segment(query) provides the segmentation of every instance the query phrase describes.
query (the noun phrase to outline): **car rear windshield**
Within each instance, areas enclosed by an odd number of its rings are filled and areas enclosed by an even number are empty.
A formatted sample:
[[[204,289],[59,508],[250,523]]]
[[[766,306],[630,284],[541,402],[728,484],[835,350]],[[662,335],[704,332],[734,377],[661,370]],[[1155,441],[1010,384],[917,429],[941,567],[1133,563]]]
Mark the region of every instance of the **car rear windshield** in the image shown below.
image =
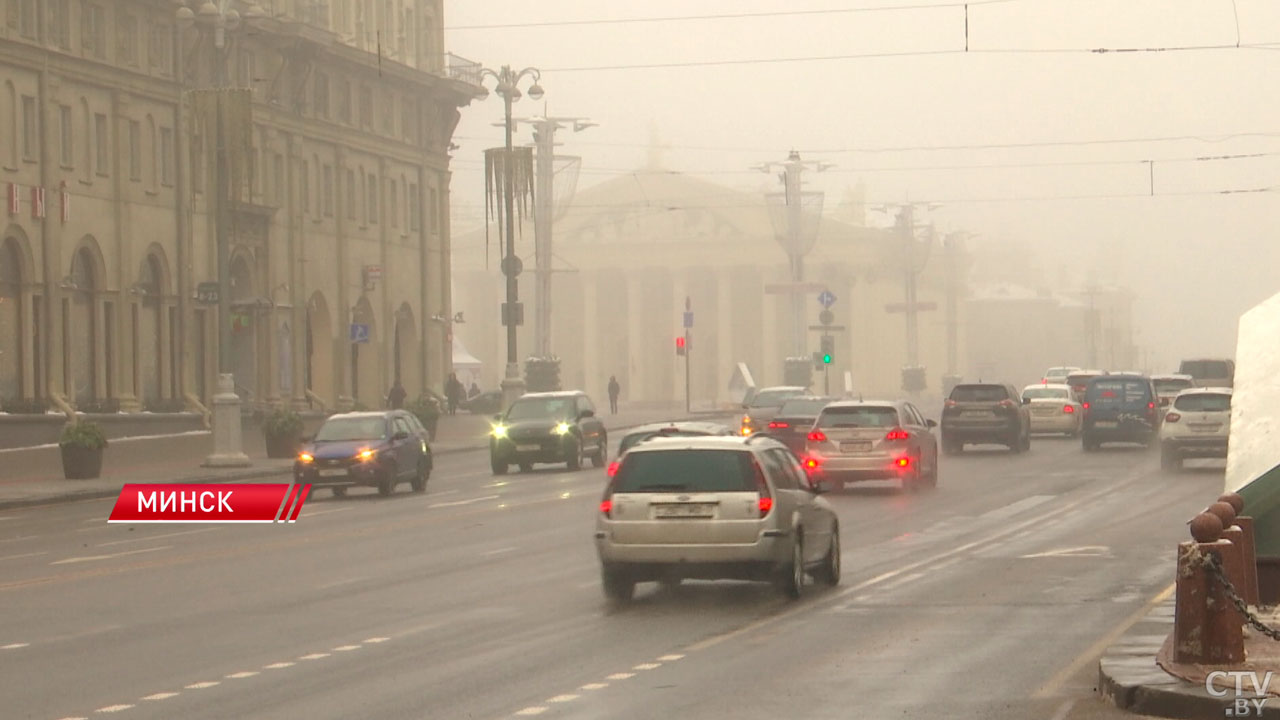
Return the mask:
[[[557,398],[527,398],[518,400],[512,405],[507,414],[507,420],[512,421],[542,419],[561,419],[572,418],[575,405],[574,397],[559,397]]]
[[[634,433],[626,436],[620,441],[618,452],[619,454],[623,453],[643,441],[656,437],[701,437],[709,435],[706,431],[701,431],[678,429],[668,429],[666,430],[653,431]]]
[[[1067,377],[1067,384],[1074,386],[1085,384],[1091,379],[1099,376],[1095,374],[1072,374]]]
[[[1070,397],[1070,390],[1066,388],[1031,388],[1024,390],[1023,397],[1027,399],[1065,399]]]
[[[1117,403],[1133,403],[1146,402],[1150,400],[1148,396],[1149,390],[1147,383],[1136,380],[1110,379],[1097,380],[1090,384],[1088,391],[1088,396],[1091,401],[1101,405]]]
[[[807,398],[805,399],[792,399],[784,402],[777,413],[778,417],[816,417],[827,404],[831,403],[829,399],[821,398],[817,399]]]
[[[822,412],[817,421],[817,426],[823,428],[866,428],[895,427],[899,425],[897,409],[890,406],[860,406],[852,407],[828,408]]]
[[[1153,382],[1158,393],[1173,393],[1193,386],[1193,381],[1186,379],[1158,379]]]
[[[1009,399],[1007,388],[1000,385],[961,385],[953,389],[950,399],[959,402],[997,402]]]
[[[325,422],[315,436],[315,441],[330,442],[336,442],[366,440],[374,440],[383,438],[386,424],[384,419],[379,416],[369,418],[357,418],[331,419]]]
[[[1231,395],[1214,393],[1194,393],[1178,397],[1173,404],[1175,409],[1187,412],[1222,412],[1230,410]]]
[[[715,450],[680,449],[676,450],[643,451],[627,455],[622,464],[615,479],[614,492],[621,493],[671,492],[748,492],[756,490],[756,479],[750,452],[743,450]]]
[[[749,402],[750,407],[769,408],[779,407],[788,399],[797,396],[803,392],[799,390],[792,389],[780,390],[766,390],[759,393]]]
[[[1202,361],[1183,361],[1179,373],[1189,375],[1197,379],[1218,379],[1231,377],[1230,366],[1226,361],[1206,360]]]

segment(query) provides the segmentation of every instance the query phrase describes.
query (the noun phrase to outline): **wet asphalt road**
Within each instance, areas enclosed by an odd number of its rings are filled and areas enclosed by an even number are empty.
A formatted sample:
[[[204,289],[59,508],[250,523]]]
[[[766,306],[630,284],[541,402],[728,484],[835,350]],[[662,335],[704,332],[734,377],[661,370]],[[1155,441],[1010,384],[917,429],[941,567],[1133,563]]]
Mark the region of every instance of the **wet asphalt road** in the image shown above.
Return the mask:
[[[0,672],[5,718],[209,718],[775,718],[1045,718],[1053,720],[1124,717],[1094,695],[1097,655],[1172,580],[1173,548],[1186,534],[1184,521],[1221,492],[1221,464],[1174,475],[1160,472],[1155,452],[1120,447],[1086,455],[1075,440],[1037,438],[1030,453],[1016,456],[996,447],[944,458],[938,490],[914,496],[874,484],[826,496],[840,514],[845,575],[834,590],[813,585],[799,602],[786,601],[767,585],[689,582],[671,591],[642,584],[632,605],[613,609],[602,597],[591,533],[605,472],[597,468],[571,473],[555,468],[493,478],[481,451],[440,458],[425,495],[404,487],[389,500],[363,490],[339,500],[317,490],[295,526],[108,526],[109,500],[0,512]]]

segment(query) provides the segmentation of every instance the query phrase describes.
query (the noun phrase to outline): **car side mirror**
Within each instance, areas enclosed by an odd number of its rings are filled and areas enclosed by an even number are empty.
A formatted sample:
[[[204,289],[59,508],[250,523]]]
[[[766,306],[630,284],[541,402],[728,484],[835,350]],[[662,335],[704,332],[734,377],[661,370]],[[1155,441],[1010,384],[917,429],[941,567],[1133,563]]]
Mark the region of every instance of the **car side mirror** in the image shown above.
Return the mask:
[[[503,415],[501,414],[497,414],[492,417],[494,421],[499,423],[503,421]]]
[[[300,442],[309,443],[314,441],[314,435],[300,436]]]
[[[409,438],[409,433],[405,431],[398,431],[393,435],[392,439],[396,441],[400,441],[405,440]]]
[[[926,419],[926,423],[929,428],[935,428],[939,425],[935,420],[931,419]]]
[[[1022,398],[1022,404],[1025,405],[1030,405],[1031,403],[1031,398],[1027,397],[1023,397],[1025,398]]]
[[[595,416],[595,411],[587,409],[580,412],[578,417],[581,419],[590,418]]]
[[[809,477],[806,482],[806,487],[809,492],[816,495],[826,494],[829,490],[825,484],[816,478]]]

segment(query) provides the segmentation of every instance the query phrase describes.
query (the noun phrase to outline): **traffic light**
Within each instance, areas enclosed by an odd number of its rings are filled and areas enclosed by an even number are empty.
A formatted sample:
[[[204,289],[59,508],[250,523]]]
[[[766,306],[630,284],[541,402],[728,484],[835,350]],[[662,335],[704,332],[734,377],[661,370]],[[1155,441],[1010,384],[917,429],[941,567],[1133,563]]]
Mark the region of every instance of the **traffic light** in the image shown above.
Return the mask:
[[[823,353],[823,363],[829,365],[832,361],[832,355],[829,353]]]
[[[676,352],[678,356],[684,356],[686,353],[686,338],[683,336],[677,336],[675,340]]]
[[[834,353],[834,337],[829,335],[824,335],[821,340],[821,346],[822,360],[824,364],[831,364]]]

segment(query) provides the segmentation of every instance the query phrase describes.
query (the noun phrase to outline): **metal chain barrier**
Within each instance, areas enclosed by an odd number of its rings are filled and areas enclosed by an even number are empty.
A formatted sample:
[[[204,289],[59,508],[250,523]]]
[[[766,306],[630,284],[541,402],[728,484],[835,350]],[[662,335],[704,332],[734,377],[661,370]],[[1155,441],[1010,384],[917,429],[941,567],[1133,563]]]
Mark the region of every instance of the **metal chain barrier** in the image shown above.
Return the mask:
[[[1280,630],[1274,629],[1263,622],[1253,613],[1249,610],[1245,602],[1238,594],[1225,574],[1219,557],[1212,553],[1203,553],[1199,559],[1200,563],[1207,569],[1211,577],[1215,579],[1222,587],[1225,594],[1248,624],[1259,632],[1273,640],[1280,641]]]

